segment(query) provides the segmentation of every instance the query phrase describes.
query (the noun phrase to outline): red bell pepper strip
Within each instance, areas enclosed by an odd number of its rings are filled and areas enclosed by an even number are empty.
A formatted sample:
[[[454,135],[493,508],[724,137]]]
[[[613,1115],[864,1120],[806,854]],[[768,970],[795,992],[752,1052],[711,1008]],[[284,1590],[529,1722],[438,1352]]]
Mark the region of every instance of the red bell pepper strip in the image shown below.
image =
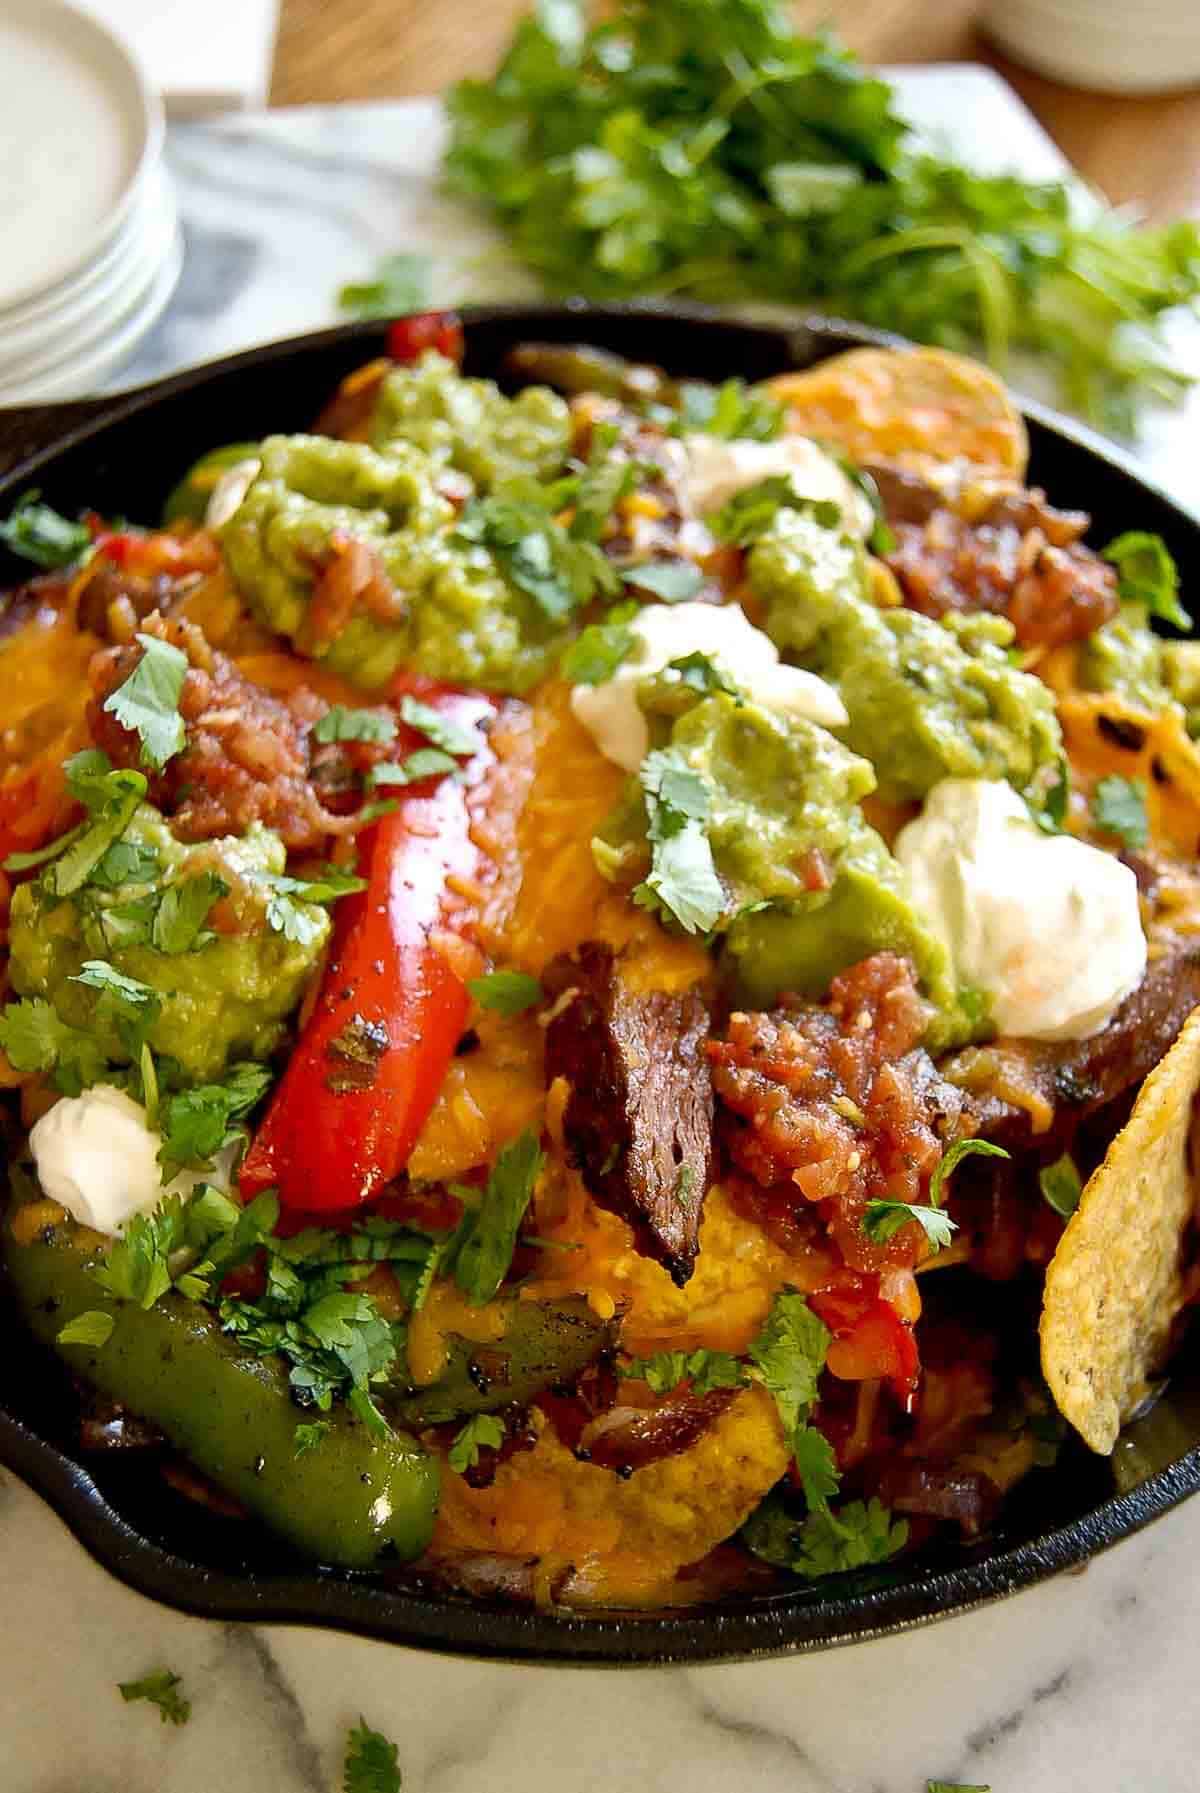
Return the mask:
[[[401,363],[412,363],[428,350],[435,350],[457,365],[461,363],[464,351],[464,338],[459,315],[451,310],[416,314],[400,319],[390,325],[387,336],[387,352],[392,359]]]
[[[470,1001],[464,981],[440,949],[436,936],[455,928],[447,911],[448,877],[476,878],[483,858],[470,836],[468,789],[490,765],[492,756],[481,735],[479,752],[468,762],[463,779],[446,776],[412,786],[392,810],[360,836],[360,871],[368,887],[341,899],[336,909],[330,954],[315,1006],[240,1171],[239,1186],[247,1200],[273,1185],[284,1207],[320,1214],[353,1209],[377,1197],[405,1166],[442,1083],[467,1019]],[[471,728],[495,714],[491,699],[424,688],[421,699],[461,727]],[[398,758],[421,742],[414,732],[410,742],[397,741]]]

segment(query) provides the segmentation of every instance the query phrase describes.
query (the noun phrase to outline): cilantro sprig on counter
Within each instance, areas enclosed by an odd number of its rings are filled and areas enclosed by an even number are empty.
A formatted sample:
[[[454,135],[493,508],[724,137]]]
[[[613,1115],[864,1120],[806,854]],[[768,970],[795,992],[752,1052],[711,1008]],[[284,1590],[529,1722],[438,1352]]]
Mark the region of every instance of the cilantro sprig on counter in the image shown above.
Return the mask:
[[[187,1722],[191,1714],[191,1702],[180,1693],[182,1677],[166,1668],[153,1672],[138,1680],[118,1684],[118,1689],[125,1703],[145,1701],[157,1707],[162,1722],[180,1726]]]
[[[494,214],[518,257],[552,290],[605,300],[655,294],[723,301],[765,298],[794,305],[815,299],[830,310],[923,341],[1003,361],[1011,348],[1032,349],[1052,365],[1066,401],[1106,427],[1129,432],[1145,399],[1179,397],[1187,387],[1156,325],[1168,308],[1193,302],[1200,288],[1200,227],[1193,219],[1144,229],[1067,181],[1034,183],[927,152],[898,112],[892,88],[826,35],[802,36],[776,0],[621,0],[590,28],[582,0],[553,0],[523,19],[494,79],[460,81],[447,96],[452,130],[444,164],[449,184]]]
[[[368,1726],[365,1719],[360,1716],[358,1727],[351,1728],[347,1738],[343,1771],[343,1793],[400,1793],[402,1781],[398,1763],[398,1747],[385,1736]]]

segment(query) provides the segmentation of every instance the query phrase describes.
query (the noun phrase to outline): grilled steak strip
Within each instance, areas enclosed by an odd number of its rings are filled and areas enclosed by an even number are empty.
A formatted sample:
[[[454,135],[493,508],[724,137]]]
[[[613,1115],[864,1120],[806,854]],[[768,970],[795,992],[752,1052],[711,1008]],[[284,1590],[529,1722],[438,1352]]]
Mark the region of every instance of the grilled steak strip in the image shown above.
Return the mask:
[[[680,1287],[689,1279],[697,1252],[700,1216],[712,1166],[713,1094],[705,1046],[710,1024],[707,1006],[698,994],[635,993],[629,989],[609,946],[588,941],[575,956],[558,958],[548,969],[543,983],[562,1003],[546,1032],[546,1078],[564,1077],[570,1086],[563,1127],[572,1156],[593,1199],[631,1223],[638,1251],[662,1263]]]
[[[939,1065],[940,1074],[972,1092],[971,1105],[979,1135],[1011,1148],[1046,1147],[1061,1136],[1066,1144],[1078,1125],[1142,1082],[1171,1046],[1192,1009],[1200,1002],[1200,948],[1167,953],[1151,963],[1141,986],[1124,1002],[1104,1029],[1090,1039],[1054,1044],[1023,1041],[999,1043],[996,1055],[1008,1083],[1015,1083],[1054,1107],[1054,1119],[1049,1132],[1034,1132],[1030,1109],[987,1089],[990,1047],[956,1053]]]

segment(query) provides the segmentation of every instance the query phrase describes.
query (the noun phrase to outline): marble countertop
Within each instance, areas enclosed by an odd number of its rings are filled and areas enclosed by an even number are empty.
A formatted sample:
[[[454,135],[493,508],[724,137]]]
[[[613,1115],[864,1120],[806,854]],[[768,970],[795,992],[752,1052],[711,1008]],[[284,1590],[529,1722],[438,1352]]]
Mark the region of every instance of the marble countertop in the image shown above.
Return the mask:
[[[699,1670],[573,1671],[458,1662],[329,1633],[206,1622],[167,1611],[128,1591],[95,1566],[46,1507],[8,1474],[0,1484],[0,1793],[335,1793],[346,1729],[360,1715],[396,1740],[409,1793],[607,1793],[617,1776],[643,1793],[923,1793],[927,1776],[990,1786],[993,1793],[1195,1793],[1200,1755],[1200,1501],[1167,1518],[1078,1573],[952,1622],[819,1656]],[[367,273],[378,253],[408,245],[437,248],[440,299],[521,291],[511,269],[479,259],[488,238],[431,187],[440,127],[432,109],[408,106],[309,111],[172,131],[171,157],[188,235],[187,272],[171,308],[117,383],[129,383],[251,343],[330,321],[334,286]],[[1054,173],[1055,152],[993,76],[927,86],[923,109],[971,115],[980,138],[1001,138],[1031,173]],[[1183,497],[1200,503],[1200,459],[1185,447],[1187,419],[1155,420],[1146,447],[1152,466]],[[184,1729],[161,1724],[153,1707],[123,1704],[115,1685],[165,1665],[182,1675],[194,1714]]]

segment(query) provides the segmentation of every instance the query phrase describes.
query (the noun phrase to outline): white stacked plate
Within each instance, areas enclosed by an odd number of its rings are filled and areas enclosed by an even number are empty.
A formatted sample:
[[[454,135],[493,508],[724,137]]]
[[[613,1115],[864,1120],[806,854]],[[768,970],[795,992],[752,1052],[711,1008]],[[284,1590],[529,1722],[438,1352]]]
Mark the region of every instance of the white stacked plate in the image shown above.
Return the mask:
[[[163,111],[130,51],[97,22],[63,0],[0,0],[0,406],[79,396],[97,388],[129,354],[161,314],[179,278],[183,252],[175,203],[163,161]]]

